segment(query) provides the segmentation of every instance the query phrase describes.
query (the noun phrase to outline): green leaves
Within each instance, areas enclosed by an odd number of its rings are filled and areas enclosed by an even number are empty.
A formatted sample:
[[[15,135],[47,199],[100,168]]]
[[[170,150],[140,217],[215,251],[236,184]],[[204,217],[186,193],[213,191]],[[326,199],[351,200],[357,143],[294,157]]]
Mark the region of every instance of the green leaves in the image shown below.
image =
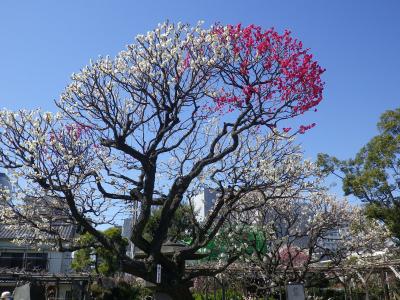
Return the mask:
[[[400,238],[400,187],[398,182],[400,177],[400,108],[388,111],[381,115],[380,120],[377,125],[380,134],[372,138],[357,154],[354,159],[344,160],[343,161],[325,154],[318,154],[318,163],[323,172],[335,174],[343,180],[343,190],[346,195],[353,195],[357,197],[362,201],[367,202],[366,211],[367,216],[384,222],[388,227],[396,238]]]
[[[79,243],[83,248],[75,252],[74,258],[72,262],[72,268],[78,272],[96,272],[108,276],[112,275],[119,270],[119,266],[118,259],[112,252],[97,244],[94,237],[88,233],[82,234],[79,239]],[[104,235],[112,241],[120,253],[124,253],[128,244],[127,240],[121,236],[121,229],[116,227],[111,227],[103,232]]]
[[[389,208],[384,206],[379,203],[370,203],[366,205],[365,213],[368,217],[383,221],[387,227],[394,236],[398,238],[400,237],[400,224],[399,220],[400,212],[400,207],[397,205],[393,205],[395,206]]]
[[[394,110],[389,110],[387,111],[381,116],[380,121],[377,125],[380,132],[384,133],[388,133],[394,136],[395,136],[399,137],[400,133],[400,108],[398,108]]]
[[[183,204],[177,209],[174,215],[170,226],[168,230],[167,238],[171,241],[186,241],[191,239],[190,231],[193,225],[194,213],[189,205]],[[156,233],[157,228],[159,227],[159,223],[161,218],[162,209],[156,209],[153,213],[146,225],[144,232],[144,238],[150,242],[154,237]]]

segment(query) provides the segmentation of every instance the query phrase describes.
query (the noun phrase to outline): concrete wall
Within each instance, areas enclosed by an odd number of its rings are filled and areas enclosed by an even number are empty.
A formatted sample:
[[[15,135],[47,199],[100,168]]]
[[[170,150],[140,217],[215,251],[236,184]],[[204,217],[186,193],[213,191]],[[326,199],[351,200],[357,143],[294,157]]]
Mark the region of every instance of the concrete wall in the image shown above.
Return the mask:
[[[48,258],[49,262],[48,267],[48,272],[51,273],[63,273],[62,270],[62,266],[63,254],[58,252],[48,252]]]

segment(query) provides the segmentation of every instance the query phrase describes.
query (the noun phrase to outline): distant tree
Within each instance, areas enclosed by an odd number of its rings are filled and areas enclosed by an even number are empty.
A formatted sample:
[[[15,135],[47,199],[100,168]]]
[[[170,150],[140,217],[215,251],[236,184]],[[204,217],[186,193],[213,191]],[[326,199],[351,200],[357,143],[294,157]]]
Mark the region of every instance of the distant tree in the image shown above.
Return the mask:
[[[189,242],[192,235],[190,231],[192,227],[193,219],[196,215],[191,206],[187,204],[182,204],[177,210],[173,218],[165,240],[176,242],[178,241],[183,242]],[[154,235],[159,225],[161,218],[162,209],[156,208],[153,213],[146,225],[143,236],[150,241]]]
[[[378,125],[379,134],[371,139],[357,154],[354,159],[344,160],[340,160],[325,154],[318,154],[318,162],[324,171],[330,173],[334,174],[342,179],[343,183],[343,188],[345,195],[353,195],[367,204],[365,212],[368,216],[384,222],[396,239],[400,240],[400,108],[387,111],[381,115]]]
[[[54,197],[71,223],[78,224],[116,257],[123,271],[156,284],[158,290],[170,294],[173,299],[191,299],[189,287],[194,278],[205,275],[210,276],[222,271],[238,258],[233,255],[216,270],[184,270],[184,261],[193,259],[197,251],[209,243],[217,235],[239,200],[244,194],[275,184],[259,180],[258,163],[272,156],[279,163],[279,156],[286,151],[274,149],[276,139],[284,132],[303,133],[315,124],[305,125],[291,129],[289,120],[317,107],[321,100],[324,84],[320,77],[324,71],[300,42],[287,31],[281,34],[272,29],[264,30],[254,25],[246,26],[216,25],[209,29],[181,24],[164,23],[145,35],[139,35],[133,43],[114,58],[102,57],[72,76],[72,81],[56,103],[60,113],[53,114],[36,111],[0,111],[0,166],[7,169],[14,182],[14,197],[3,194],[8,207],[0,212],[5,219],[36,228],[39,237],[59,236],[51,216],[45,218],[37,216],[29,201],[22,206],[18,199],[41,199],[46,195]],[[212,210],[201,224],[193,217],[189,231],[191,235],[190,243],[170,257],[160,252],[178,208],[199,190],[202,185],[217,191],[218,196]],[[131,231],[130,241],[147,255],[146,260],[133,259],[122,253],[120,247],[98,229],[99,225],[110,224],[115,226],[117,220],[131,212],[132,207],[138,207],[138,217]],[[157,205],[161,211],[160,219],[151,239],[145,237],[144,231]],[[160,284],[156,282],[156,265],[161,264],[165,276]],[[58,248],[67,246],[56,239]]]
[[[72,262],[72,268],[76,271],[80,272],[87,271],[109,276],[114,275],[119,269],[117,257],[111,252],[98,243],[97,244],[94,236],[88,233],[83,233],[78,239],[78,245],[82,248],[74,252],[74,258]],[[182,205],[177,211],[168,232],[167,239],[171,241],[187,241],[190,236],[187,230],[190,226],[191,218],[193,215],[190,205]],[[113,241],[118,244],[122,251],[126,251],[126,249],[129,241],[121,236],[121,228],[114,227],[104,230],[103,234]],[[161,209],[157,209],[152,215],[146,226],[144,233],[144,238],[151,240],[160,220]]]
[[[78,243],[81,248],[74,253],[74,258],[72,262],[72,268],[77,272],[88,271],[95,272],[107,276],[112,276],[117,272],[122,270],[118,260],[118,256],[97,242],[94,236],[89,233],[85,233],[78,238]],[[128,243],[127,239],[122,238],[120,228],[113,227],[105,230],[103,234],[118,247],[123,254],[126,250]]]

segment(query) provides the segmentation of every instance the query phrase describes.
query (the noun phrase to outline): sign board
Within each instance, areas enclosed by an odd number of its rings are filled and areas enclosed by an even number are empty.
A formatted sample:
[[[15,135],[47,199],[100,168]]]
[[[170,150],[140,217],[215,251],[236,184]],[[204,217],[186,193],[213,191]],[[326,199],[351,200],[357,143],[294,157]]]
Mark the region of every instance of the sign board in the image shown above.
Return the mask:
[[[156,279],[156,283],[161,283],[161,265],[159,264],[157,264],[157,272]]]
[[[15,289],[13,293],[13,298],[16,300],[21,300],[21,299],[25,300],[29,300],[31,299],[30,294],[30,284],[28,283],[26,284],[15,288]]]
[[[289,300],[305,300],[304,285],[300,283],[293,283],[295,284],[290,284],[286,286],[286,299]]]

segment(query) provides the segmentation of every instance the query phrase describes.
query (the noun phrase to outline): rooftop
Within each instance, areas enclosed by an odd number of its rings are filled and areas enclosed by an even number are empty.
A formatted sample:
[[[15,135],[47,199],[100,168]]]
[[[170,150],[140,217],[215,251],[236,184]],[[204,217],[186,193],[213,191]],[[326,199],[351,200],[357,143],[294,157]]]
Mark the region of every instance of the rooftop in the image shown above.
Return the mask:
[[[11,239],[26,238],[35,238],[35,236],[34,231],[29,229],[30,228],[23,227],[16,229],[8,225],[0,224],[0,239],[8,239],[13,240]],[[64,225],[59,225],[55,226],[55,230],[54,231],[58,233],[63,240],[69,240],[73,238],[76,232],[76,229],[74,225],[70,224],[62,224]]]

